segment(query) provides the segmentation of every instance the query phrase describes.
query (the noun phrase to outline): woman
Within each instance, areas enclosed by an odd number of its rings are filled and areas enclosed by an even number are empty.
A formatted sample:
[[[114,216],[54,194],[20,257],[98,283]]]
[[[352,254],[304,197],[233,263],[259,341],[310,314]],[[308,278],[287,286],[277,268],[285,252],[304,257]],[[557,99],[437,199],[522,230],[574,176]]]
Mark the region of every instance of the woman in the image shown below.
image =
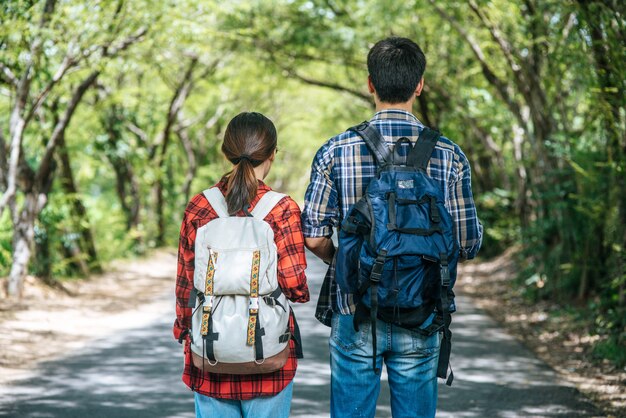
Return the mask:
[[[188,204],[181,227],[176,290],[177,306],[177,318],[174,325],[174,336],[184,344],[185,362],[183,380],[195,393],[196,416],[204,418],[213,417],[225,418],[234,417],[276,418],[289,416],[293,381],[297,365],[296,345],[293,339],[288,341],[289,352],[285,365],[276,371],[259,374],[234,374],[212,373],[194,366],[189,331],[191,326],[195,294],[194,283],[194,271],[205,263],[194,264],[198,253],[194,251],[197,231],[211,221],[216,220],[221,209],[212,206],[205,194],[198,194]],[[277,137],[274,125],[267,117],[255,112],[246,112],[238,115],[230,121],[225,133],[222,151],[234,167],[214,186],[224,197],[228,216],[250,216],[258,202],[271,189],[262,182],[271,169],[277,150]],[[285,296],[293,302],[305,303],[310,299],[305,274],[306,265],[299,207],[290,197],[284,196],[263,219],[271,228],[276,246],[278,284]],[[295,335],[293,312],[288,319],[290,334]],[[196,289],[198,281],[196,273]]]

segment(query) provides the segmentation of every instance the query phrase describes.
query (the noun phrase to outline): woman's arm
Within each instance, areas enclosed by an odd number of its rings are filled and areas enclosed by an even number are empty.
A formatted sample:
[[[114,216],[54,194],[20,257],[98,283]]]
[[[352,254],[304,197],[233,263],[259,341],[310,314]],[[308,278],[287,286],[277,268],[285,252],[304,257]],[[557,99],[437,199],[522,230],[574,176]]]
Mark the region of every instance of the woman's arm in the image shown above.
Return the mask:
[[[191,289],[194,285],[195,249],[194,247],[196,234],[196,229],[191,221],[199,211],[205,209],[199,204],[201,200],[197,195],[189,204],[185,212],[181,226],[178,251],[177,272],[175,293],[176,297],[176,318],[173,328],[174,337],[180,340],[181,335],[190,328],[192,309],[188,307],[188,303]]]
[[[301,221],[301,213],[297,204],[289,197],[284,197],[271,212],[270,216],[275,215],[273,223],[278,255],[278,282],[285,296],[291,301],[303,303],[309,301],[310,297],[305,273],[306,265],[304,242]]]

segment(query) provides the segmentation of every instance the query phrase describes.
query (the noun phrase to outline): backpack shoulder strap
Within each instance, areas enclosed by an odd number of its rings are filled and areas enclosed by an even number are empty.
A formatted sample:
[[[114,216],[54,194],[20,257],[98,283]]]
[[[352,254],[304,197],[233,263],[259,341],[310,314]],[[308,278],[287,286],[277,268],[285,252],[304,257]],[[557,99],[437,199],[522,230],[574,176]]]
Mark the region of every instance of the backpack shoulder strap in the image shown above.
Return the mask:
[[[378,130],[367,121],[365,121],[358,125],[350,128],[347,130],[354,132],[363,138],[368,148],[373,155],[378,165],[382,166],[388,163],[390,158],[391,153],[389,148],[386,144],[384,139]]]
[[[258,219],[263,220],[271,211],[286,195],[284,194],[272,191],[268,191],[262,196],[255,206],[251,213],[252,216]]]
[[[417,141],[407,156],[407,165],[412,166],[418,169],[426,170],[429,161],[435,146],[437,144],[438,140],[441,135],[438,131],[425,127],[420,133]]]
[[[208,189],[203,192],[204,195],[219,217],[229,217],[226,201],[221,191],[217,187],[213,187]]]

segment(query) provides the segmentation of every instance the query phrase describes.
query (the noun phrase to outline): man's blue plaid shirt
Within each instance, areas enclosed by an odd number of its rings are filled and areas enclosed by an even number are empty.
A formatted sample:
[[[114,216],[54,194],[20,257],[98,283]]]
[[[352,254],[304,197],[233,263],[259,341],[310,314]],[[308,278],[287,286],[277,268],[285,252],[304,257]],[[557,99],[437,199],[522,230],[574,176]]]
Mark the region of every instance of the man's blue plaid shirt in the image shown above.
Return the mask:
[[[305,194],[305,205],[302,215],[302,224],[304,237],[332,237],[333,228],[339,226],[351,208],[363,195],[369,182],[376,175],[376,167],[373,159],[363,140],[357,134],[348,131],[331,138],[317,152],[312,163],[310,183]],[[478,219],[471,189],[471,175],[469,162],[459,147],[447,138],[441,136],[434,150],[427,169],[429,176],[439,182],[445,197],[446,205],[455,222],[458,241],[462,259],[473,259],[481,246],[483,229]],[[379,130],[390,148],[400,137],[408,137],[414,145],[424,126],[414,115],[401,110],[384,110],[376,113],[370,122]],[[333,312],[344,314],[354,314],[354,306],[352,295],[342,294],[334,280],[334,264],[330,265],[318,302],[316,318],[328,326]]]

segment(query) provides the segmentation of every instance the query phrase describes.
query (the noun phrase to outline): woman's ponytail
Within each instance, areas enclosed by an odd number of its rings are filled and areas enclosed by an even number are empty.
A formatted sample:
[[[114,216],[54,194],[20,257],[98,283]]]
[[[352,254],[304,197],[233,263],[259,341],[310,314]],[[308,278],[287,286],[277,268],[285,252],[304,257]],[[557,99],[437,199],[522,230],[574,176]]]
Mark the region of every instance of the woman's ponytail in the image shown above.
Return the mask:
[[[275,128],[272,122],[260,113],[252,112],[244,112],[234,117],[227,126],[221,150],[234,166],[233,170],[227,174],[227,188],[226,201],[229,214],[233,215],[250,205],[257,193],[258,183],[254,168],[260,165],[272,156],[277,144],[277,137]]]
[[[252,162],[247,158],[242,158],[235,166],[228,177],[227,184],[227,190],[226,201],[229,214],[233,215],[247,206],[255,196],[258,188],[258,183]]]

